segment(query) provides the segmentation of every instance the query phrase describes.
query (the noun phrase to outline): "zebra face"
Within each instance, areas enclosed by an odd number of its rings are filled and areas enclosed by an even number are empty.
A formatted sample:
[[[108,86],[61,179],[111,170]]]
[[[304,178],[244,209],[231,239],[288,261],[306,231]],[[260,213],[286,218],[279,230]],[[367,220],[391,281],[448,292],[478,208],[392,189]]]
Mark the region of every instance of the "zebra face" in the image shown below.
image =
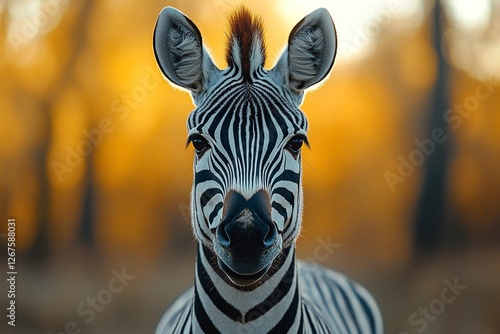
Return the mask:
[[[195,147],[194,178],[192,193],[192,208],[195,231],[200,240],[214,249],[220,261],[221,268],[233,277],[244,275],[258,276],[265,273],[283,246],[290,246],[299,230],[302,207],[301,174],[301,145],[306,142],[307,120],[303,113],[284,98],[286,92],[278,93],[280,88],[269,79],[269,74],[264,71],[249,85],[240,81],[232,82],[227,78],[238,77],[237,68],[227,70],[218,88],[211,91],[211,97],[192,112],[188,120],[189,141]]]
[[[291,32],[287,47],[272,70],[263,69],[266,58],[262,22],[243,7],[230,18],[231,33],[228,37],[226,59],[229,65],[224,71],[217,68],[202,45],[201,34],[192,21],[175,9],[168,7],[161,12],[155,29],[154,48],[157,61],[164,75],[173,83],[190,91],[196,108],[188,117],[188,144],[192,144],[195,150],[191,210],[195,234],[199,240],[215,252],[220,267],[236,285],[251,285],[266,273],[279,253],[294,242],[299,232],[302,212],[301,167],[301,147],[307,140],[307,119],[299,108],[306,89],[324,79],[332,67],[336,51],[336,35],[332,19],[325,9],[319,9],[302,19]]]

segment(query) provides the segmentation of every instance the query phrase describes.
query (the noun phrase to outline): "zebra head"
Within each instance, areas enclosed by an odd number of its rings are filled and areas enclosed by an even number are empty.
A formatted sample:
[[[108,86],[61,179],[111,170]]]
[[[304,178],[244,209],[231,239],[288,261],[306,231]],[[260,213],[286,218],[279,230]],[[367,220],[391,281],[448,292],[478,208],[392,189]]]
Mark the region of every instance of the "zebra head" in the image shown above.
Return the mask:
[[[228,36],[226,58],[229,67],[220,71],[203,46],[200,31],[190,19],[174,8],[166,7],[162,11],[156,24],[154,35],[154,51],[159,67],[167,79],[175,85],[190,91],[195,107],[187,120],[188,142],[195,146],[194,177],[191,202],[192,220],[196,237],[215,253],[220,267],[235,285],[247,285],[255,282],[264,275],[283,248],[290,247],[299,233],[302,211],[301,166],[301,145],[307,142],[307,119],[299,108],[303,100],[305,90],[323,80],[329,73],[335,58],[337,41],[333,21],[326,9],[318,9],[302,19],[291,31],[287,46],[272,70],[265,69],[266,52],[261,19],[252,15],[242,6],[229,17],[230,32]]]

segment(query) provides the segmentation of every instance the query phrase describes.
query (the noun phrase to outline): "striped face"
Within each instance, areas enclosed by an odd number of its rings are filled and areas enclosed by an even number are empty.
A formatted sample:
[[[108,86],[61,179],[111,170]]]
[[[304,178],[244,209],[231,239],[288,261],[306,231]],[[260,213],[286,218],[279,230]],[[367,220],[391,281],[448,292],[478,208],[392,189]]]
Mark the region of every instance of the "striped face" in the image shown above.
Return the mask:
[[[272,70],[263,69],[266,57],[261,21],[242,8],[230,18],[231,33],[228,38],[226,59],[229,65],[225,70],[218,70],[203,47],[200,32],[188,18],[174,8],[166,8],[161,13],[155,29],[154,44],[156,59],[165,76],[175,84],[191,91],[196,108],[188,117],[188,141],[195,149],[192,197],[192,217],[195,233],[199,240],[215,252],[221,268],[234,283],[241,285],[251,284],[263,276],[282,249],[291,245],[299,233],[302,210],[301,165],[301,147],[307,140],[307,119],[299,108],[303,98],[304,90],[322,80],[330,72],[335,55],[336,41],[333,23],[326,11],[313,12],[298,23],[290,35],[288,47]]]
[[[293,98],[270,78],[268,71],[260,70],[251,84],[243,82],[241,74],[235,66],[225,70],[220,82],[211,89],[207,98],[190,115],[188,121],[189,140],[195,148],[194,177],[192,196],[193,221],[197,236],[207,245],[211,246],[214,238],[214,232],[222,220],[225,211],[224,200],[230,191],[236,192],[249,199],[262,189],[269,198],[271,218],[285,247],[298,235],[302,207],[301,174],[301,145],[306,142],[307,120],[305,116],[293,102]]]

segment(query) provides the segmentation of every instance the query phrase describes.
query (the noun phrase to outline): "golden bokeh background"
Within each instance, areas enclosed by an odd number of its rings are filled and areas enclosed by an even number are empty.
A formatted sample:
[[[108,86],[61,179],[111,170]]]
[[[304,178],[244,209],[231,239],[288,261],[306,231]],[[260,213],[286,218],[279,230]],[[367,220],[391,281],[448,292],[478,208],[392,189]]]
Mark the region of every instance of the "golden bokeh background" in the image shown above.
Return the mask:
[[[7,218],[17,219],[18,323],[13,333],[63,332],[68,321],[74,320],[85,333],[151,333],[162,312],[193,281],[195,245],[189,222],[189,193],[191,189],[193,148],[185,148],[187,116],[193,107],[189,94],[171,87],[162,77],[156,65],[152,49],[152,33],[157,16],[163,6],[175,6],[195,21],[218,67],[224,68],[226,16],[242,2],[265,20],[269,69],[279,56],[295,23],[317,7],[328,7],[339,33],[338,58],[328,81],[316,90],[308,93],[302,108],[309,120],[311,150],[303,150],[305,205],[298,255],[347,273],[373,291],[383,310],[387,333],[416,333],[419,327],[409,323],[409,315],[439,296],[445,279],[462,281],[469,288],[428,325],[424,333],[499,333],[500,302],[500,0],[442,0],[437,8],[434,1],[414,0],[344,1],[310,0],[209,0],[145,1],[131,0],[0,0],[0,168],[1,263],[6,263]],[[125,268],[137,278],[88,324],[74,309],[107,285],[113,269]],[[446,139],[429,154],[417,144],[430,141],[433,129],[444,125]],[[329,240],[338,246],[330,255],[318,258],[319,250]]]

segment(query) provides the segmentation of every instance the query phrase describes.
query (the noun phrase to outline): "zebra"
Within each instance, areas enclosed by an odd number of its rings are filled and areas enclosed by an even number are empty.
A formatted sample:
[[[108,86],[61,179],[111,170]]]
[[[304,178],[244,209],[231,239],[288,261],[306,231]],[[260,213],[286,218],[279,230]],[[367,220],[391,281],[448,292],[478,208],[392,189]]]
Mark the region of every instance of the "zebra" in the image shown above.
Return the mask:
[[[227,38],[226,53],[227,68],[222,70],[217,67],[204,46],[199,28],[185,15],[173,7],[164,7],[157,20],[153,38],[153,47],[157,63],[162,73],[173,85],[190,92],[195,108],[187,119],[188,136],[187,145],[192,144],[195,150],[193,167],[194,179],[191,194],[191,219],[198,246],[194,286],[180,296],[162,317],[157,326],[156,333],[383,333],[383,323],[380,311],[373,297],[360,285],[342,274],[315,264],[295,260],[295,243],[300,231],[303,204],[301,150],[303,144],[309,145],[307,137],[308,122],[300,107],[307,89],[323,81],[329,74],[335,59],[337,47],[336,29],[329,12],[323,8],[314,11],[300,20],[290,33],[287,46],[272,69],[265,69],[266,53],[262,19],[249,11],[246,7],[240,6],[229,17],[230,31]]]

